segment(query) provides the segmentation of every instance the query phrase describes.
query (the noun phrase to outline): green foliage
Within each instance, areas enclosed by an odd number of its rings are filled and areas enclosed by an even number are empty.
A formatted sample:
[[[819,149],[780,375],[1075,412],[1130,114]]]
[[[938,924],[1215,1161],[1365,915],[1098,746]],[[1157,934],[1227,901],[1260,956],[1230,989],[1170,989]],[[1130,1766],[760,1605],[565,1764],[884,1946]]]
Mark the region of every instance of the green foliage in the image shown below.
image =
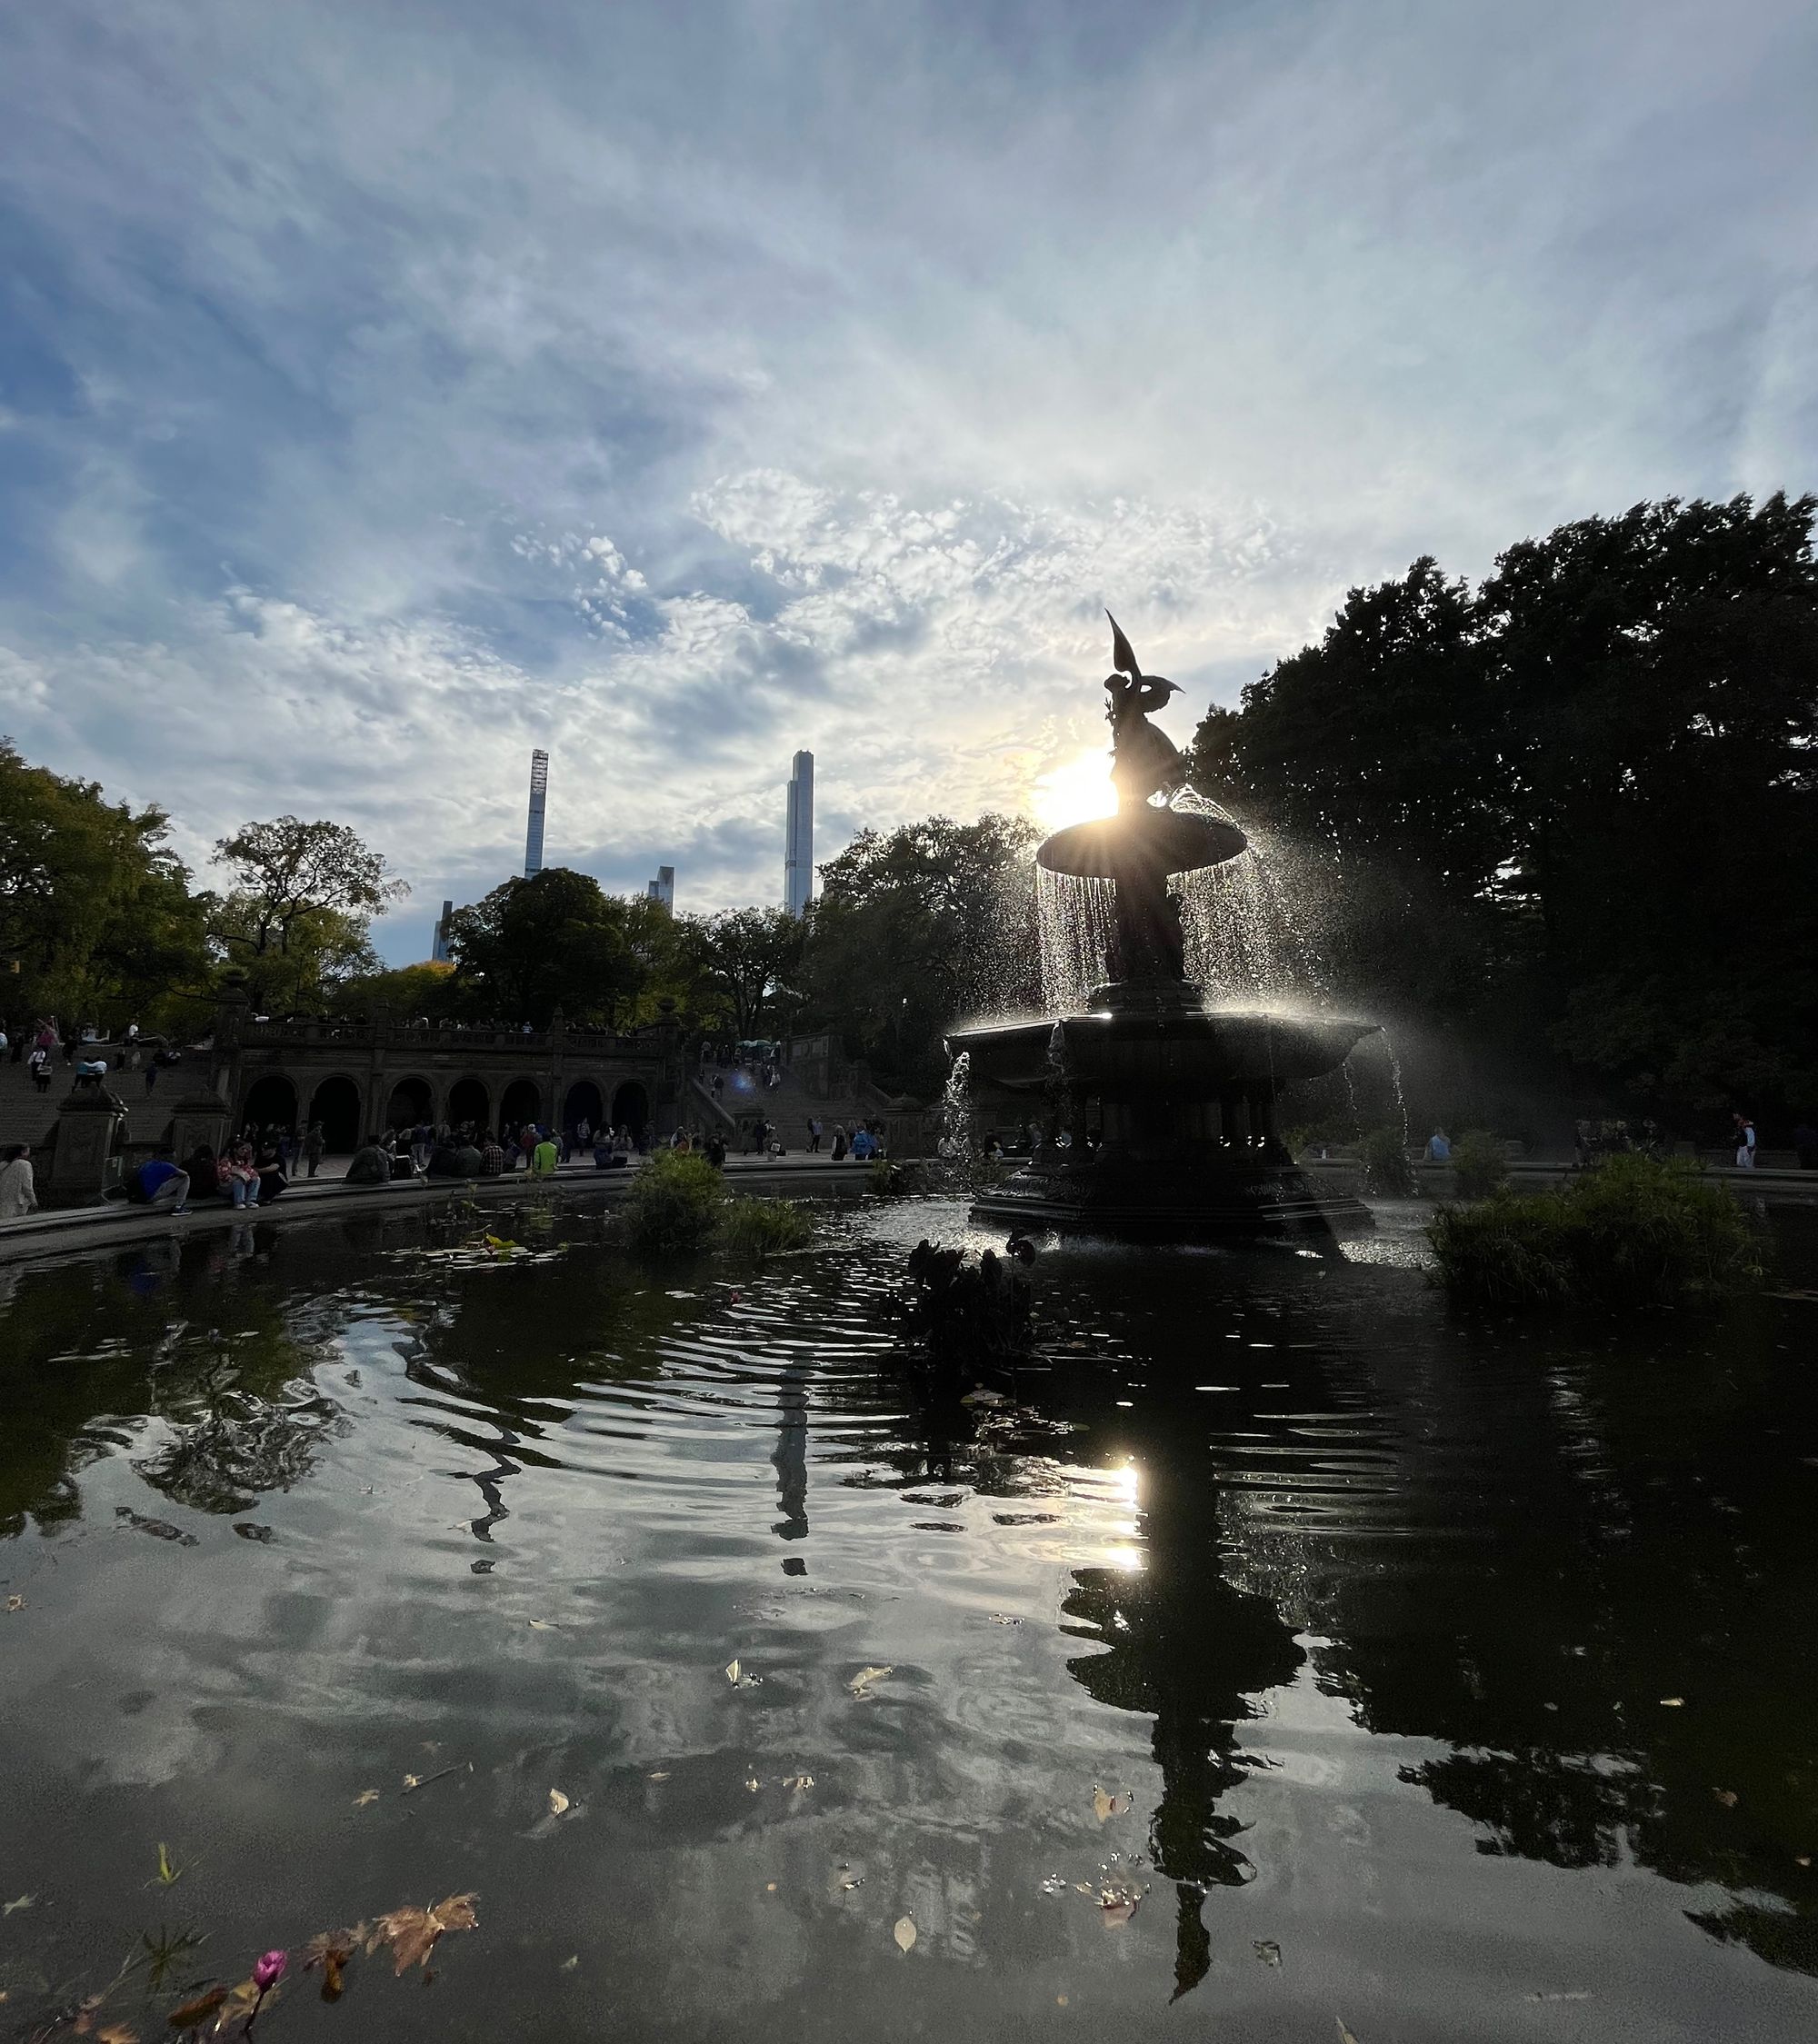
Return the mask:
[[[1818,864],[1818,571],[1811,539],[1816,499],[1643,504],[1613,518],[1589,518],[1511,547],[1475,593],[1423,558],[1402,579],[1352,592],[1323,642],[1285,660],[1244,692],[1242,711],[1213,710],[1195,739],[1194,780],[1249,822],[1303,845],[1350,998],[1428,1011],[1460,1034],[1557,1086],[1562,1052],[1591,1085],[1688,1117],[1714,1117],[1739,1100],[1799,1110],[1818,1094],[1818,898],[1805,878]]]
[[[759,1256],[791,1251],[806,1246],[813,1238],[814,1223],[810,1214],[800,1203],[784,1199],[744,1196],[728,1199],[722,1211],[717,1232],[720,1245],[735,1253]]]
[[[684,919],[683,927],[697,978],[696,998],[737,1041],[759,1039],[778,1006],[792,996],[791,983],[802,962],[807,933],[805,923],[781,909],[749,907],[703,919]]]
[[[166,845],[167,822],[162,811],[106,803],[97,783],[64,778],[27,764],[10,743],[0,739],[0,1012],[22,1028],[39,1013],[115,1027],[132,1018],[151,1028],[188,1012],[164,998],[174,990],[198,992],[205,981],[200,908],[189,894],[187,872]]]
[[[1363,1191],[1368,1195],[1388,1198],[1406,1198],[1417,1195],[1420,1182],[1409,1159],[1401,1132],[1388,1126],[1367,1132],[1357,1146],[1363,1168]]]
[[[454,912],[449,925],[450,948],[456,965],[456,986],[447,998],[472,1020],[548,1026],[559,1006],[567,1023],[613,1028],[628,1025],[653,972],[653,951],[667,940],[670,919],[658,904],[605,895],[593,876],[549,866],[529,879],[512,877],[475,903]]]
[[[915,1092],[935,1093],[945,1077],[942,1032],[963,1016],[994,1007],[1040,1004],[1034,905],[1033,828],[1022,820],[989,813],[970,825],[936,816],[884,834],[867,830],[824,867],[803,972],[807,1012],[813,1022],[839,1032],[849,1055],[861,1056]]]
[[[1428,1229],[1444,1287],[1460,1302],[1495,1307],[1624,1307],[1672,1304],[1689,1298],[1715,1298],[1757,1287],[1764,1274],[1760,1242],[1742,1207],[1722,1184],[1704,1180],[1692,1165],[1630,1155],[1613,1157],[1560,1188],[1528,1194],[1503,1191],[1472,1207],[1442,1206]]]
[[[339,990],[340,1005],[350,1013],[368,1017],[383,1007],[395,1020],[407,1022],[421,1018],[434,1022],[450,1019],[458,1013],[462,992],[452,966],[438,962],[423,962],[405,967],[366,973],[349,979]]]
[[[689,1152],[659,1152],[637,1171],[624,1209],[626,1238],[634,1249],[646,1254],[674,1255],[695,1253],[710,1247],[721,1224],[722,1210],[729,1197],[722,1174],[704,1157]]]
[[[1494,1135],[1480,1129],[1464,1132],[1452,1147],[1451,1162],[1455,1187],[1464,1197],[1474,1199],[1490,1195],[1508,1181],[1508,1165],[1500,1142]]]

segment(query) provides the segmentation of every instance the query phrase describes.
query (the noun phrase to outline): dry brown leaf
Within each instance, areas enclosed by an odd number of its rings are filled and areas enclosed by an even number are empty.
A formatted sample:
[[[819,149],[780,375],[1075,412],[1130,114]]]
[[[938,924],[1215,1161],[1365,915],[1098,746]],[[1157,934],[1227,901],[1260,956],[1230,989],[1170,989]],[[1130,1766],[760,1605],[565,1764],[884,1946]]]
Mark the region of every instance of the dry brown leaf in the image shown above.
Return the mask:
[[[178,2029],[196,2028],[208,2019],[227,1999],[228,1991],[225,1986],[216,1985],[171,2012],[166,2019],[170,2029]]]
[[[1254,1940],[1254,1949],[1258,1959],[1270,1967],[1279,1969],[1283,1963],[1280,1944],[1274,1940]]]
[[[413,1773],[406,1773],[403,1778],[402,1787],[405,1792],[409,1792],[421,1785],[421,1778]]]
[[[724,1671],[728,1681],[734,1687],[739,1683],[741,1671],[739,1660],[735,1659],[725,1667]]]
[[[671,1778],[671,1770],[664,1770],[651,1771],[646,1778],[653,1781],[663,1781]]]
[[[570,1799],[558,1788],[551,1788],[548,1793],[548,1803],[550,1813],[554,1816],[559,1817],[570,1808]]]
[[[16,1612],[25,1608],[26,1599],[21,1594],[13,1594],[8,1596],[5,1601],[5,1610],[9,1613]]]
[[[802,1792],[813,1788],[814,1784],[814,1777],[810,1774],[804,1773],[784,1779],[782,1785],[790,1791]]]
[[[1359,2044],[1359,2040],[1341,2019],[1335,2019],[1342,2044]]]
[[[894,1927],[893,1935],[899,1949],[905,1953],[916,1943],[917,1934],[916,1927],[911,1918],[905,1915],[898,1919]]]
[[[215,2015],[213,2026],[214,2034],[221,2035],[235,2025],[244,2025],[261,2004],[261,1992],[255,1981],[249,1977],[226,1993]],[[275,1989],[264,1999],[275,1999]]]
[[[1093,1798],[1094,1813],[1101,1825],[1111,1818],[1127,1813],[1132,1807],[1133,1798],[1129,1793],[1112,1794],[1107,1792],[1100,1786],[1094,1783]]]
[[[362,1791],[354,1800],[354,1808],[365,1808],[380,1799],[380,1791],[376,1789],[368,1789]]]
[[[345,1968],[367,1934],[363,1923],[346,1929],[317,1934],[305,1949],[304,1970],[321,1969],[324,1976],[322,1999],[331,2002],[338,1999],[343,1990]]]
[[[527,1621],[529,1628],[534,1630],[556,1630],[560,1628],[553,1622],[539,1619],[533,1619]]]
[[[870,1695],[872,1684],[887,1677],[894,1671],[890,1665],[863,1667],[847,1683],[850,1693],[856,1697]]]
[[[1719,1788],[1712,1790],[1714,1799],[1725,1808],[1735,1808],[1739,1799],[1736,1792],[1723,1789]]]
[[[380,1940],[390,1946],[395,1960],[395,1974],[400,1976],[413,1964],[426,1966],[429,1955],[441,1936],[446,1931],[470,1929],[477,1926],[473,1905],[477,1897],[470,1893],[452,1896],[425,1909],[408,1905],[377,1919],[375,1937],[367,1941],[369,1951]]]

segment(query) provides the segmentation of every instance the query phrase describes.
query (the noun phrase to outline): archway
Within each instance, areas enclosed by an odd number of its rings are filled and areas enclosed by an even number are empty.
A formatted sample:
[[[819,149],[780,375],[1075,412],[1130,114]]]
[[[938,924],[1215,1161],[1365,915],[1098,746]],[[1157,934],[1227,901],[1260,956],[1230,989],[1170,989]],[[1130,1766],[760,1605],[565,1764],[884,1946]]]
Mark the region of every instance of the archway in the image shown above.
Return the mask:
[[[527,1079],[517,1079],[505,1087],[500,1104],[500,1127],[516,1127],[537,1119],[540,1113],[540,1091],[535,1082]]]
[[[564,1111],[564,1128],[577,1128],[584,1117],[594,1130],[601,1126],[604,1111],[604,1103],[599,1087],[591,1081],[582,1080],[571,1084],[567,1091]]]
[[[309,1121],[322,1123],[326,1152],[331,1154],[349,1154],[358,1148],[362,1135],[359,1090],[354,1080],[343,1074],[322,1081],[315,1088],[309,1106]]]
[[[258,1078],[246,1092],[240,1118],[242,1125],[249,1123],[260,1128],[271,1125],[288,1130],[295,1125],[297,1118],[297,1096],[295,1087],[286,1076],[268,1073]]]
[[[419,1077],[408,1077],[397,1081],[392,1089],[385,1112],[385,1125],[392,1128],[411,1126],[430,1122],[433,1112],[433,1099],[428,1082]]]
[[[458,1130],[464,1123],[471,1124],[475,1132],[488,1128],[490,1099],[486,1086],[479,1079],[470,1076],[456,1082],[448,1092],[445,1112],[448,1122]]]
[[[649,1098],[644,1087],[640,1082],[627,1082],[621,1084],[613,1094],[612,1126],[629,1128],[634,1135],[651,1122]]]

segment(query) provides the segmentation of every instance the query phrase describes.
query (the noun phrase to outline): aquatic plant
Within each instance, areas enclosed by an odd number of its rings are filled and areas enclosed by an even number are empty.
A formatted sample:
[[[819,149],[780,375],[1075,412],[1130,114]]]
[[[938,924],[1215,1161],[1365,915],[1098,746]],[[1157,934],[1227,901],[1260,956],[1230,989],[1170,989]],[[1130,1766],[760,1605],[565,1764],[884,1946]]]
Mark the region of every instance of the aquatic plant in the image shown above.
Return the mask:
[[[721,1246],[735,1253],[760,1256],[799,1250],[811,1241],[814,1231],[811,1216],[801,1204],[785,1199],[749,1196],[728,1199],[719,1218],[717,1238]]]
[[[1407,1154],[1403,1134],[1390,1126],[1368,1131],[1357,1147],[1363,1169],[1363,1191],[1368,1195],[1389,1198],[1407,1198],[1416,1195],[1420,1184]]]
[[[1755,1288],[1764,1276],[1761,1241],[1746,1213],[1724,1186],[1703,1177],[1694,1165],[1630,1155],[1613,1157],[1560,1187],[1525,1194],[1502,1190],[1471,1207],[1442,1205],[1427,1229],[1443,1284],[1459,1302],[1508,1307],[1634,1306],[1718,1298]]]
[[[1507,1182],[1509,1173],[1507,1161],[1499,1140],[1487,1131],[1471,1130],[1464,1132],[1453,1147],[1451,1160],[1456,1191],[1468,1199],[1485,1198]]]
[[[705,1250],[715,1235],[727,1193],[722,1175],[704,1156],[684,1152],[659,1152],[637,1172],[624,1205],[624,1233],[633,1249],[647,1254],[687,1254]]]

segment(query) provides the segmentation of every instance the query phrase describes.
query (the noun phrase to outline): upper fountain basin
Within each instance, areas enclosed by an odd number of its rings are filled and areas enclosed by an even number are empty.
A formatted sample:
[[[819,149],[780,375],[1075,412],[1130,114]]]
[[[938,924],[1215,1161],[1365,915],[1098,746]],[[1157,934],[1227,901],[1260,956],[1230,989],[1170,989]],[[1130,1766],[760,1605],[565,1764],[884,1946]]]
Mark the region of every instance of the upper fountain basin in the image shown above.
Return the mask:
[[[1036,852],[1037,863],[1050,872],[1090,878],[1114,878],[1137,865],[1172,874],[1196,871],[1232,860],[1247,849],[1247,837],[1235,823],[1194,808],[1160,807],[1144,804],[1112,816],[1073,824],[1051,835]]]

